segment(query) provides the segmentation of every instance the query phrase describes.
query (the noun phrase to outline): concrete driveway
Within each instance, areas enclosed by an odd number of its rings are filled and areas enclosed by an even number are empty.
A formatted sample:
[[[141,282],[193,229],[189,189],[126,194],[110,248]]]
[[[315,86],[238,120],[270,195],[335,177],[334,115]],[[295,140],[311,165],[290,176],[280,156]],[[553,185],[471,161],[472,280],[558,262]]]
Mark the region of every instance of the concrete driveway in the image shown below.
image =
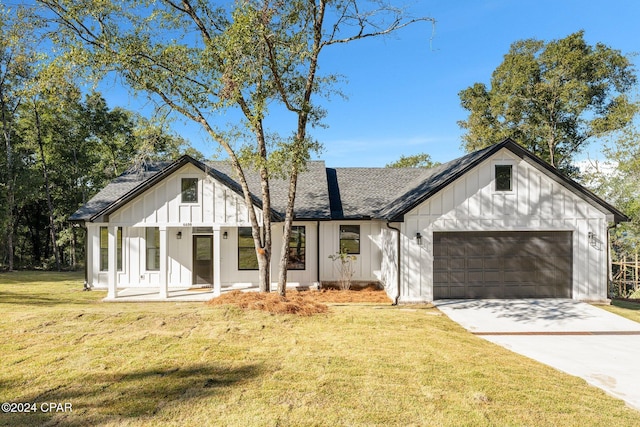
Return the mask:
[[[640,370],[638,366],[640,354],[640,324],[583,302],[565,299],[519,299],[515,300],[440,300],[433,303],[446,315],[469,331],[496,344],[570,374],[584,379],[590,384],[600,388],[609,394],[624,401],[633,408],[640,410]]]

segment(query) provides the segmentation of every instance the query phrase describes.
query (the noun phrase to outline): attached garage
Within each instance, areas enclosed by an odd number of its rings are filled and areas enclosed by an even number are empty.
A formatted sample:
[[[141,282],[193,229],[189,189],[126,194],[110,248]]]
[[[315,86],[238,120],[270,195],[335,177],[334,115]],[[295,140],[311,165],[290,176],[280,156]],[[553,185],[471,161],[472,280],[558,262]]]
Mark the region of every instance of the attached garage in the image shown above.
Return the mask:
[[[572,232],[563,231],[497,232],[433,232],[433,278],[433,299],[462,298],[572,298],[572,267],[573,263]]]

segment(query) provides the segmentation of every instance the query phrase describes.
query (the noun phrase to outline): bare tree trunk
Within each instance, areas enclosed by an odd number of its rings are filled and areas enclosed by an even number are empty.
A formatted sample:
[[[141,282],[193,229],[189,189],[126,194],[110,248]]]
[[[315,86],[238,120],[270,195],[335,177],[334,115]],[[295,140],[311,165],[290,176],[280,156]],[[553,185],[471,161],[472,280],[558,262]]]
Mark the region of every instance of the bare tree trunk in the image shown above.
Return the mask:
[[[14,221],[15,199],[14,187],[13,164],[13,150],[11,138],[11,126],[12,118],[7,117],[10,113],[12,116],[15,111],[11,112],[7,111],[7,107],[3,101],[2,87],[0,85],[0,111],[2,115],[3,136],[5,141],[6,151],[7,170],[6,175],[7,201],[7,241],[6,239],[8,271],[13,271],[14,267]]]
[[[270,275],[272,248],[272,239],[271,235],[272,231],[271,216],[271,202],[269,184],[269,176],[268,171],[264,165],[260,167],[263,216],[262,243],[261,247],[257,249],[259,264],[263,263],[263,268],[260,269],[261,274],[260,281],[261,286],[260,290],[264,292],[269,292],[271,287],[271,279]],[[266,142],[262,131],[262,127],[260,126],[261,131],[259,137],[259,156],[266,161],[267,154],[266,149]]]
[[[288,198],[286,210],[284,229],[279,269],[278,288],[278,293],[282,296],[286,296],[286,290],[289,254],[289,243],[291,236],[292,226],[294,215],[294,210],[295,198],[297,187],[298,169],[298,165],[293,165],[290,176]]]
[[[57,271],[61,271],[61,267],[56,235],[54,214],[54,210],[52,201],[46,161],[44,154],[44,143],[42,138],[40,117],[35,99],[33,102],[33,107],[36,123],[36,130],[37,140],[41,161],[48,210],[49,222],[49,233]]]
[[[77,241],[77,237],[76,228],[73,226],[71,226],[72,236],[70,252],[70,263],[73,271],[74,270],[75,270],[77,266],[76,253]]]

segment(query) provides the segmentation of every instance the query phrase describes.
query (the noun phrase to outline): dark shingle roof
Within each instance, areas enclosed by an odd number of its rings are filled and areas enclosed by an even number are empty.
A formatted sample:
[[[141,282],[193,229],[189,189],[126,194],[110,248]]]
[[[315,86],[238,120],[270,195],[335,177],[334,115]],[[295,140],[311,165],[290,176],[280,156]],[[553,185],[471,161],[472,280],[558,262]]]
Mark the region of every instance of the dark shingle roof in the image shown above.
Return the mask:
[[[142,170],[129,169],[121,175],[113,180],[85,204],[76,211],[69,219],[71,221],[89,221],[93,216],[107,208],[124,195],[133,190],[145,181],[149,179],[173,163],[169,161],[165,162],[156,162],[149,164]]]
[[[421,182],[413,182],[406,187],[406,191],[397,193],[397,197],[392,200],[380,213],[381,217],[388,220],[400,220],[404,214],[426,200],[447,185],[458,178],[468,170],[478,164],[496,150],[495,145],[469,154],[441,165],[426,170],[427,173],[421,178]]]
[[[332,215],[334,219],[380,218],[381,211],[400,194],[406,191],[429,174],[427,169],[411,168],[337,168],[328,170],[328,175],[335,174],[335,188],[330,192],[333,196],[332,205]]]
[[[324,161],[309,161],[306,170],[299,175],[295,203],[295,216],[299,219],[331,219],[331,214],[329,204],[329,195]],[[272,208],[278,215],[284,218],[287,203],[289,182],[283,179],[270,178],[269,182]],[[237,180],[235,173],[230,163],[225,161],[207,162],[207,165],[225,175],[230,179]],[[250,190],[257,198],[261,199],[261,185],[259,173],[246,173],[246,179]]]
[[[295,219],[327,220],[332,219],[381,219],[394,222],[403,221],[404,215],[499,150],[506,147],[519,157],[536,164],[548,176],[561,183],[593,205],[612,213],[616,222],[629,220],[625,215],[575,182],[561,175],[557,171],[508,138],[501,143],[472,153],[430,169],[416,168],[326,168],[323,161],[310,161],[305,171],[299,175],[295,207]],[[202,163],[186,156],[174,162],[161,162],[151,165],[144,172],[128,171],[113,181],[69,218],[73,221],[90,221],[109,214],[185,164],[190,163],[213,176],[241,195],[241,188],[230,164],[225,161]],[[284,218],[288,189],[288,180],[271,178],[270,182],[272,209],[276,220]],[[255,205],[262,207],[260,177],[256,172],[247,174],[246,178]]]
[[[185,164],[189,163],[193,164],[222,182],[242,196],[242,189],[229,162],[221,161],[201,163],[187,156],[184,156],[176,162],[157,162],[148,166],[144,171],[130,169],[115,179],[70,217],[70,221],[88,221],[112,212],[141,193],[158,180],[178,169]],[[313,161],[308,163],[306,170],[300,174],[298,182],[298,191],[296,195],[295,212],[296,219],[330,219],[329,199],[324,162],[320,161]],[[288,181],[272,178],[270,182],[272,209],[276,217],[284,218],[288,191]],[[246,178],[256,206],[261,207],[261,188],[259,175],[255,173],[247,173]]]

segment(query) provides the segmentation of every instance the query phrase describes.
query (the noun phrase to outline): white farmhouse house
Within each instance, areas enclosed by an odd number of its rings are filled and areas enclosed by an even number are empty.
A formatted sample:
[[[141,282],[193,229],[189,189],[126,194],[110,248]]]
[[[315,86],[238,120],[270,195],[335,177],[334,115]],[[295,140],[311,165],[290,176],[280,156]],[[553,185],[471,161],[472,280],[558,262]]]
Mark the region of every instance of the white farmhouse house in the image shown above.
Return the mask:
[[[344,247],[357,257],[354,281],[379,282],[395,303],[422,302],[448,298],[470,298],[559,297],[583,300],[607,299],[608,227],[628,219],[623,213],[558,172],[510,139],[431,169],[328,168],[320,161],[311,162],[299,180],[293,232],[289,247],[289,286],[304,286],[340,279],[330,256]],[[227,289],[257,287],[258,275],[247,209],[254,209],[262,220],[258,175],[251,177],[254,205],[247,207],[228,162],[200,162],[185,156],[173,162],[160,162],[140,171],[130,171],[115,179],[70,218],[87,228],[86,287],[108,289],[107,300],[116,300],[124,288],[156,288],[160,298],[166,298],[172,290],[206,286],[216,295]],[[276,277],[283,230],[282,220],[286,198],[286,181],[271,180],[274,215],[272,277]]]

